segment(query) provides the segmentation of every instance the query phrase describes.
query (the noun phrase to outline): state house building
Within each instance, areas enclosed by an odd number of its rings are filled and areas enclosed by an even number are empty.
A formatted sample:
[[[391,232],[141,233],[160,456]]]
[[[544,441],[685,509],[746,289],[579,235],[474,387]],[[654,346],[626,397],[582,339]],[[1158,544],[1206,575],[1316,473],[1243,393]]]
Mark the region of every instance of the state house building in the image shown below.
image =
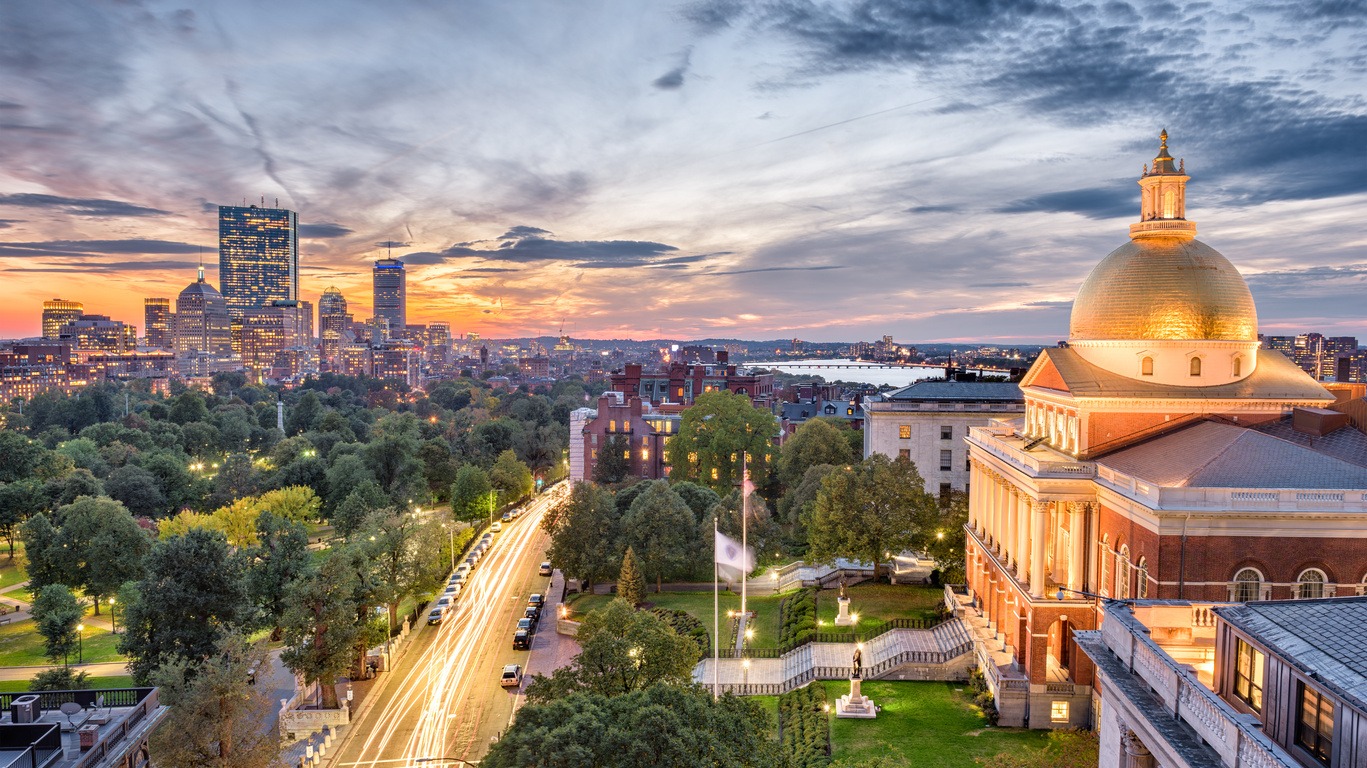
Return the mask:
[[[1195,238],[1197,225],[1185,218],[1185,169],[1168,154],[1166,131],[1158,155],[1140,178],[1142,221],[1130,225],[1130,240],[1101,261],[1082,286],[1073,305],[1068,342],[1042,353],[1021,382],[1025,415],[969,430],[970,514],[967,550],[970,623],[1005,725],[1088,726],[1095,669],[1073,640],[1073,631],[1096,629],[1104,598],[1215,601],[1330,597],[1360,592],[1367,572],[1367,436],[1346,424],[1333,394],[1279,353],[1259,348],[1255,303],[1244,280],[1227,258]]]

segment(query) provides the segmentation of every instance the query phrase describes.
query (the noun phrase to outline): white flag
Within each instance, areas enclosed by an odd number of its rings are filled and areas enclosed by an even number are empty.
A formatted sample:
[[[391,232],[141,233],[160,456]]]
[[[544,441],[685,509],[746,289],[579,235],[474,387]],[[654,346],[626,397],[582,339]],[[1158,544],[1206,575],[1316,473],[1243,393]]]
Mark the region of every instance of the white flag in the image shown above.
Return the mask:
[[[720,566],[735,570],[739,574],[747,574],[754,568],[754,557],[752,552],[742,547],[740,543],[717,531],[715,545],[715,563]]]

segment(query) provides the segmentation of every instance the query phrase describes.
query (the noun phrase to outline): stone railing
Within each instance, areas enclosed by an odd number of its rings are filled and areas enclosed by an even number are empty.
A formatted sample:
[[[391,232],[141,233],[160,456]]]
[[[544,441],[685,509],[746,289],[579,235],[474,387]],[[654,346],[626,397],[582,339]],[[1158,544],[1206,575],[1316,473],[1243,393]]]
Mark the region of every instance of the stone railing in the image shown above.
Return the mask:
[[[1367,512],[1367,492],[1361,491],[1276,489],[1200,488],[1166,488],[1153,485],[1133,476],[1101,466],[1097,476],[1110,487],[1137,500],[1142,500],[1159,509],[1208,509],[1240,511],[1296,512]]]
[[[999,436],[1008,433],[1004,427],[971,427],[969,439],[988,452],[1027,471],[1033,477],[1068,477],[1089,478],[1095,476],[1097,471],[1096,465],[1090,462],[1072,461],[1063,461],[1042,459],[1024,451],[1019,447],[1010,445]]]
[[[1116,604],[1109,607],[1107,619],[1102,625],[1101,634],[1106,646],[1161,698],[1166,712],[1188,724],[1200,738],[1219,754],[1223,765],[1239,768],[1297,768],[1299,764],[1271,743],[1254,721],[1240,714],[1203,684],[1188,670],[1168,656],[1149,636],[1148,629],[1130,613],[1128,606]]]
[[[157,691],[153,689],[135,689],[148,692],[142,695],[132,709],[119,721],[103,732],[96,744],[85,753],[73,768],[92,768],[98,765],[122,765],[126,763],[126,758],[145,746],[148,736],[166,715],[166,708],[160,705]]]
[[[288,699],[282,699],[279,714],[279,731],[282,739],[293,739],[307,736],[328,727],[334,728],[348,724],[350,717],[349,701],[342,701],[338,709],[305,709],[310,703],[318,698],[320,690],[317,682],[302,687],[296,686],[296,692]]]

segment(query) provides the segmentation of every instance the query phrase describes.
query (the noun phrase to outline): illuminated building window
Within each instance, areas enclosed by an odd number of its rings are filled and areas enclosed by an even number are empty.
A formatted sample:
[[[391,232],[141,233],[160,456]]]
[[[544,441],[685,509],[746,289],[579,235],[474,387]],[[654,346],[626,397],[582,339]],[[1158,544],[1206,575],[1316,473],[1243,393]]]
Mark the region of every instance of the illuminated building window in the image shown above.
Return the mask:
[[[1303,683],[1299,683],[1299,705],[1300,715],[1296,730],[1295,743],[1304,748],[1323,764],[1329,765],[1332,758],[1332,748],[1334,729],[1334,702]]]
[[[911,439],[911,425],[899,425],[899,439]]]
[[[1065,723],[1069,721],[1069,701],[1053,701],[1051,704],[1051,721],[1057,723]]]
[[[696,452],[690,452],[688,455],[688,461],[691,463],[696,463],[698,459]]]
[[[610,420],[608,430],[610,432],[616,432],[616,420]]]
[[[1148,376],[1152,376],[1154,373],[1154,362],[1152,357],[1144,357],[1141,361],[1141,375]]]
[[[711,478],[714,482],[719,479],[718,469],[714,467],[711,471]]]
[[[1265,659],[1264,654],[1240,638],[1236,642],[1236,663],[1234,675],[1234,695],[1256,711],[1262,712],[1263,698]]]
[[[648,461],[650,457],[650,453],[648,448],[643,448],[641,451],[641,457],[642,461]]]
[[[623,457],[628,460],[631,458],[630,454],[630,450],[629,449],[623,451]]]

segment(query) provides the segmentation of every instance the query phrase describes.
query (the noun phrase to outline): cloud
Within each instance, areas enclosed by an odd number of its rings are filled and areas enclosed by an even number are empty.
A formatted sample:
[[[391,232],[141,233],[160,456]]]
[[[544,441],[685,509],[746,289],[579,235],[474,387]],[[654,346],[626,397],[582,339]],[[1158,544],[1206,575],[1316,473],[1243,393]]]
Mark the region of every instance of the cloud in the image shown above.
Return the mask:
[[[318,223],[316,224],[300,224],[297,229],[299,237],[311,239],[326,239],[339,238],[350,234],[354,231],[342,225],[333,223]]]
[[[956,205],[946,204],[936,204],[934,205],[919,205],[908,208],[903,212],[916,214],[929,213],[951,213],[960,211],[961,207]]]
[[[657,78],[651,83],[654,87],[664,90],[676,90],[682,87],[691,62],[691,47],[684,50],[681,57],[681,61],[678,65]]]
[[[1095,219],[1105,219],[1137,215],[1136,195],[1123,181],[1117,181],[1105,186],[1048,193],[1017,200],[995,209],[996,213],[1073,212]]]
[[[712,275],[738,275],[762,273],[814,271],[841,270],[851,268],[847,265],[820,265],[816,266],[796,267],[767,267],[706,273]]]
[[[138,205],[122,201],[94,198],[76,198],[34,193],[20,193],[16,194],[0,195],[0,205],[36,208],[47,208],[73,215],[95,217],[140,216],[156,216],[169,215],[168,211]]]
[[[145,271],[185,271],[193,269],[198,266],[198,262],[174,260],[126,261],[60,261],[46,262],[45,266],[33,267],[17,267],[4,270],[14,272],[69,272],[106,274]]]
[[[205,247],[194,244],[159,240],[130,239],[126,240],[57,240],[34,242],[0,242],[0,257],[28,257],[67,256],[86,257],[110,254],[185,254],[201,252]]]
[[[22,222],[20,220],[0,219],[0,229],[11,228],[14,224]]]
[[[702,33],[716,32],[729,26],[742,15],[744,8],[742,0],[700,0],[685,5],[681,12],[683,17]]]
[[[401,248],[411,245],[407,242],[389,241],[381,241],[374,243],[375,247],[384,249]]]
[[[554,234],[547,230],[531,226],[521,225],[512,227],[497,239],[502,240],[514,240],[532,237],[548,236]],[[457,245],[470,245],[470,243],[463,243]]]

